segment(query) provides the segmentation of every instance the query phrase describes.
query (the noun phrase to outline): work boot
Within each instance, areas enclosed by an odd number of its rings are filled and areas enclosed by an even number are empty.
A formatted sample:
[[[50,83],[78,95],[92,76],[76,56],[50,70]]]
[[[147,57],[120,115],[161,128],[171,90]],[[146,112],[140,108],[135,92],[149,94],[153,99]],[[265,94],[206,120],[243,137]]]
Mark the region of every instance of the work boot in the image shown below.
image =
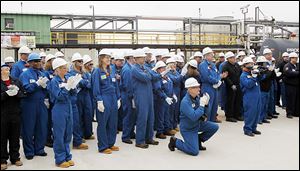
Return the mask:
[[[171,151],[175,151],[176,145],[176,138],[172,136],[171,138],[170,136],[170,141],[168,145],[169,150]]]
[[[175,128],[176,132],[179,132],[180,131],[178,127]]]
[[[27,160],[32,160],[34,157],[35,156],[25,156]]]
[[[8,166],[7,164],[1,164],[1,170],[5,170],[9,167]]]
[[[169,136],[174,136],[175,135],[174,132],[173,133],[170,129],[169,131],[164,132],[164,135]]]
[[[75,166],[75,165],[74,161],[70,160],[68,161],[66,162],[68,162],[70,166]]]
[[[22,162],[19,160],[15,162],[12,162],[12,164],[18,166],[22,166],[23,164],[23,162]]]
[[[123,143],[129,144],[133,144],[133,143],[130,139],[128,140],[122,140]]]
[[[115,146],[113,146],[109,148],[113,151],[119,151],[120,150],[119,147]]]
[[[83,143],[78,146],[77,147],[73,146],[73,149],[83,150],[87,150],[88,149],[88,145]]]
[[[265,123],[269,123],[271,122],[265,119],[261,122]]]
[[[201,151],[205,151],[206,149],[206,147],[202,146],[202,142],[200,140],[199,143],[199,150]]]
[[[86,143],[86,139],[82,138],[82,143]]]
[[[166,139],[166,135],[165,135],[162,133],[157,133],[156,136],[156,138],[162,139]]]
[[[53,148],[53,140],[48,140],[45,145],[46,146],[50,148]]]
[[[266,118],[266,119],[271,120],[272,118],[272,117],[268,115]]]
[[[261,132],[256,130],[252,132],[257,135],[261,135]]]
[[[108,148],[109,149],[106,149],[100,152],[100,153],[107,154],[112,154],[112,150]]]
[[[274,113],[272,114],[274,115],[281,115],[277,112],[276,112]]]
[[[58,165],[55,166],[62,168],[66,168],[70,167],[70,164],[68,162],[64,162]]]
[[[235,118],[237,121],[243,121],[244,120],[243,117],[239,117]]]
[[[158,145],[160,143],[158,141],[152,140],[148,140],[147,139],[146,144],[151,145]]]
[[[131,135],[130,139],[136,139],[136,135],[134,134],[132,135]]]
[[[291,115],[287,115],[287,118],[292,119],[294,117]]]
[[[48,155],[46,154],[48,153],[44,152],[40,154],[36,154],[36,156],[39,156],[44,157]]]
[[[96,138],[94,137],[96,136],[92,135],[89,137],[85,138],[85,140],[94,140]]]
[[[248,132],[243,133],[248,136],[253,137],[255,136],[252,132],[248,133]]]
[[[236,122],[238,121],[234,118],[226,118],[226,121],[229,122]]]
[[[279,116],[273,115],[270,117],[277,119],[278,117]]]
[[[136,144],[135,146],[143,149],[146,149],[150,146],[147,144]]]

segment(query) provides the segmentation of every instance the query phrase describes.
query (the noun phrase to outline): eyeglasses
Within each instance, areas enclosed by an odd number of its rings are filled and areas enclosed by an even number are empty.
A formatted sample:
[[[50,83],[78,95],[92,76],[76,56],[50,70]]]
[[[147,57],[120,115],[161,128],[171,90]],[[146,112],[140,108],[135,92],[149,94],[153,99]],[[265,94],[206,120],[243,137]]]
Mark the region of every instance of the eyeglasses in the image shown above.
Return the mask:
[[[92,63],[87,66],[93,66],[93,63]]]

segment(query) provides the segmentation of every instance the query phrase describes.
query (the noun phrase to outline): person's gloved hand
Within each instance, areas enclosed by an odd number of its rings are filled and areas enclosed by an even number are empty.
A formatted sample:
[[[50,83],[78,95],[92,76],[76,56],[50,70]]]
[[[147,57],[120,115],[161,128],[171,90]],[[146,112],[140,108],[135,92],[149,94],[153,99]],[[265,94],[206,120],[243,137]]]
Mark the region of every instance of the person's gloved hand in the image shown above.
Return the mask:
[[[169,105],[171,105],[173,103],[172,98],[167,97],[165,100],[168,104]]]
[[[270,65],[268,68],[269,71],[273,71],[275,67],[274,65]]]
[[[132,108],[135,109],[136,107],[134,99],[132,99]]]
[[[100,112],[104,112],[105,108],[103,102],[104,101],[98,101],[97,104],[97,108]]]
[[[280,77],[282,74],[282,72],[277,72],[276,75],[276,77]]]
[[[231,88],[233,91],[236,91],[237,89],[236,85],[232,85]]]
[[[204,107],[204,106],[208,105],[210,98],[210,96],[206,93],[201,97],[200,98],[200,106]]]
[[[121,100],[120,98],[117,102],[118,108],[119,110],[121,106]]]
[[[43,82],[43,77],[39,77],[39,78],[36,82],[36,83],[38,86],[42,86]]]
[[[217,89],[218,88],[221,86],[222,82],[223,81],[218,80],[220,81],[218,83],[213,85],[213,88]]]
[[[71,87],[73,89],[77,88],[76,87],[82,79],[82,76],[80,74],[76,74],[74,77],[74,81]]]
[[[50,107],[49,99],[45,99],[44,102],[44,103],[46,106],[48,110]]]
[[[76,77],[71,76],[73,77],[69,77],[69,79],[68,79],[66,84],[65,87],[69,92],[70,88],[71,90],[74,83],[74,78]]]
[[[169,71],[170,73],[170,69],[169,68],[167,69],[161,73],[161,76],[164,77]]]
[[[173,98],[175,101],[176,104],[178,101],[178,99],[176,95],[174,94],[173,93]]]
[[[44,77],[43,76],[42,81],[41,87],[46,88],[47,86],[47,82],[50,80],[46,77]]]
[[[5,92],[9,95],[7,96],[14,96],[18,94],[18,90],[14,89],[10,89]]]

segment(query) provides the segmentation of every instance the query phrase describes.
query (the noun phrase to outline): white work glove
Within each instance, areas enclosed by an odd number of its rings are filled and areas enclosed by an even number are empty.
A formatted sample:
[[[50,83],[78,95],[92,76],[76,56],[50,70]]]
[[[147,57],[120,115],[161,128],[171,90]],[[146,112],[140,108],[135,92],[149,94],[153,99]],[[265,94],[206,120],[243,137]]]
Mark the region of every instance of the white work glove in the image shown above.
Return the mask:
[[[175,101],[176,104],[178,101],[178,99],[176,95],[174,94],[173,93],[173,98]]]
[[[103,102],[104,101],[98,101],[97,103],[97,107],[100,112],[104,112],[105,108]]]
[[[135,110],[136,107],[134,99],[132,99],[132,108],[134,108]]]
[[[281,68],[276,68],[278,69],[274,69],[275,73],[278,73],[280,69]]]
[[[18,94],[18,90],[14,89],[10,89],[5,92],[9,95],[7,96],[14,96]]]
[[[257,69],[255,69],[251,71],[251,73],[252,77],[256,78],[258,76],[259,70]]]
[[[39,77],[39,78],[36,82],[36,83],[38,86],[42,86],[43,82],[43,77]]]
[[[7,87],[9,90],[14,90],[19,91],[19,87],[18,87],[15,85],[11,85]]]
[[[189,64],[187,64],[182,68],[181,75],[184,76],[185,76],[187,72],[187,65]]]
[[[74,77],[74,81],[71,87],[73,89],[77,88],[76,87],[82,79],[82,76],[80,74],[76,74]]]
[[[206,93],[201,97],[200,98],[200,106],[204,107],[204,106],[208,105],[210,98],[209,94],[207,93]]]
[[[236,85],[232,85],[231,88],[233,91],[236,91],[237,89]]]
[[[161,73],[161,76],[164,77],[169,71],[170,73],[170,69],[169,68],[167,69]]]
[[[68,79],[66,84],[65,87],[69,92],[70,88],[71,90],[74,83],[74,78],[76,77],[71,76],[73,77],[71,77]]]
[[[276,75],[278,77],[279,77],[283,74],[281,72],[277,72]]]
[[[44,103],[46,106],[48,110],[50,107],[49,99],[45,99],[44,102]]]
[[[218,88],[221,86],[222,82],[223,81],[218,80],[220,81],[218,83],[213,85],[213,88],[217,89]]]
[[[269,71],[273,71],[275,67],[274,65],[270,65],[268,68]]]
[[[165,100],[168,104],[169,105],[171,105],[173,103],[172,98],[167,97]]]
[[[121,106],[121,100],[120,98],[117,102],[118,108],[119,110]]]
[[[42,81],[41,87],[46,88],[47,86],[47,82],[50,80],[46,77],[44,77],[43,76]]]

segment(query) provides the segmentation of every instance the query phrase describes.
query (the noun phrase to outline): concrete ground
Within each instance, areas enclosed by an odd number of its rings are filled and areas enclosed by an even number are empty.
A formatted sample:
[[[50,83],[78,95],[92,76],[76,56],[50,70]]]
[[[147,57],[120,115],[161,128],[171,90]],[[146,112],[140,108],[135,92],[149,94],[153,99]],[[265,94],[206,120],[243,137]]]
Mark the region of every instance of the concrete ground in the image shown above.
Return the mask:
[[[219,111],[220,117],[223,121],[220,125],[220,129],[212,139],[203,145],[207,147],[207,151],[201,151],[199,155],[195,157],[187,155],[177,150],[174,152],[170,152],[167,146],[169,139],[165,140],[159,140],[159,146],[151,146],[146,150],[137,148],[132,145],[128,145],[121,142],[120,138],[121,134],[118,135],[116,144],[121,150],[110,155],[101,154],[97,152],[97,140],[86,141],[89,146],[89,150],[85,151],[80,151],[72,150],[73,158],[76,165],[67,169],[69,170],[75,169],[78,170],[93,170],[124,169],[128,170],[161,169],[171,170],[182,169],[182,170],[195,169],[200,170],[205,169],[253,169],[284,170],[288,169],[299,170],[299,118],[289,119],[285,117],[285,112],[280,108],[276,108],[280,115],[278,119],[272,119],[270,124],[259,125],[258,128],[263,134],[253,137],[249,137],[244,135],[242,130],[243,122],[234,123],[224,122],[224,112]],[[9,169],[30,170],[38,169],[45,170],[58,170],[54,163],[54,155],[52,149],[46,148],[48,156],[44,158],[40,157],[36,157],[31,161],[26,160],[21,147],[21,156],[24,163],[23,167],[9,166]],[[181,138],[180,133],[175,136]],[[95,123],[94,128],[97,128]]]

